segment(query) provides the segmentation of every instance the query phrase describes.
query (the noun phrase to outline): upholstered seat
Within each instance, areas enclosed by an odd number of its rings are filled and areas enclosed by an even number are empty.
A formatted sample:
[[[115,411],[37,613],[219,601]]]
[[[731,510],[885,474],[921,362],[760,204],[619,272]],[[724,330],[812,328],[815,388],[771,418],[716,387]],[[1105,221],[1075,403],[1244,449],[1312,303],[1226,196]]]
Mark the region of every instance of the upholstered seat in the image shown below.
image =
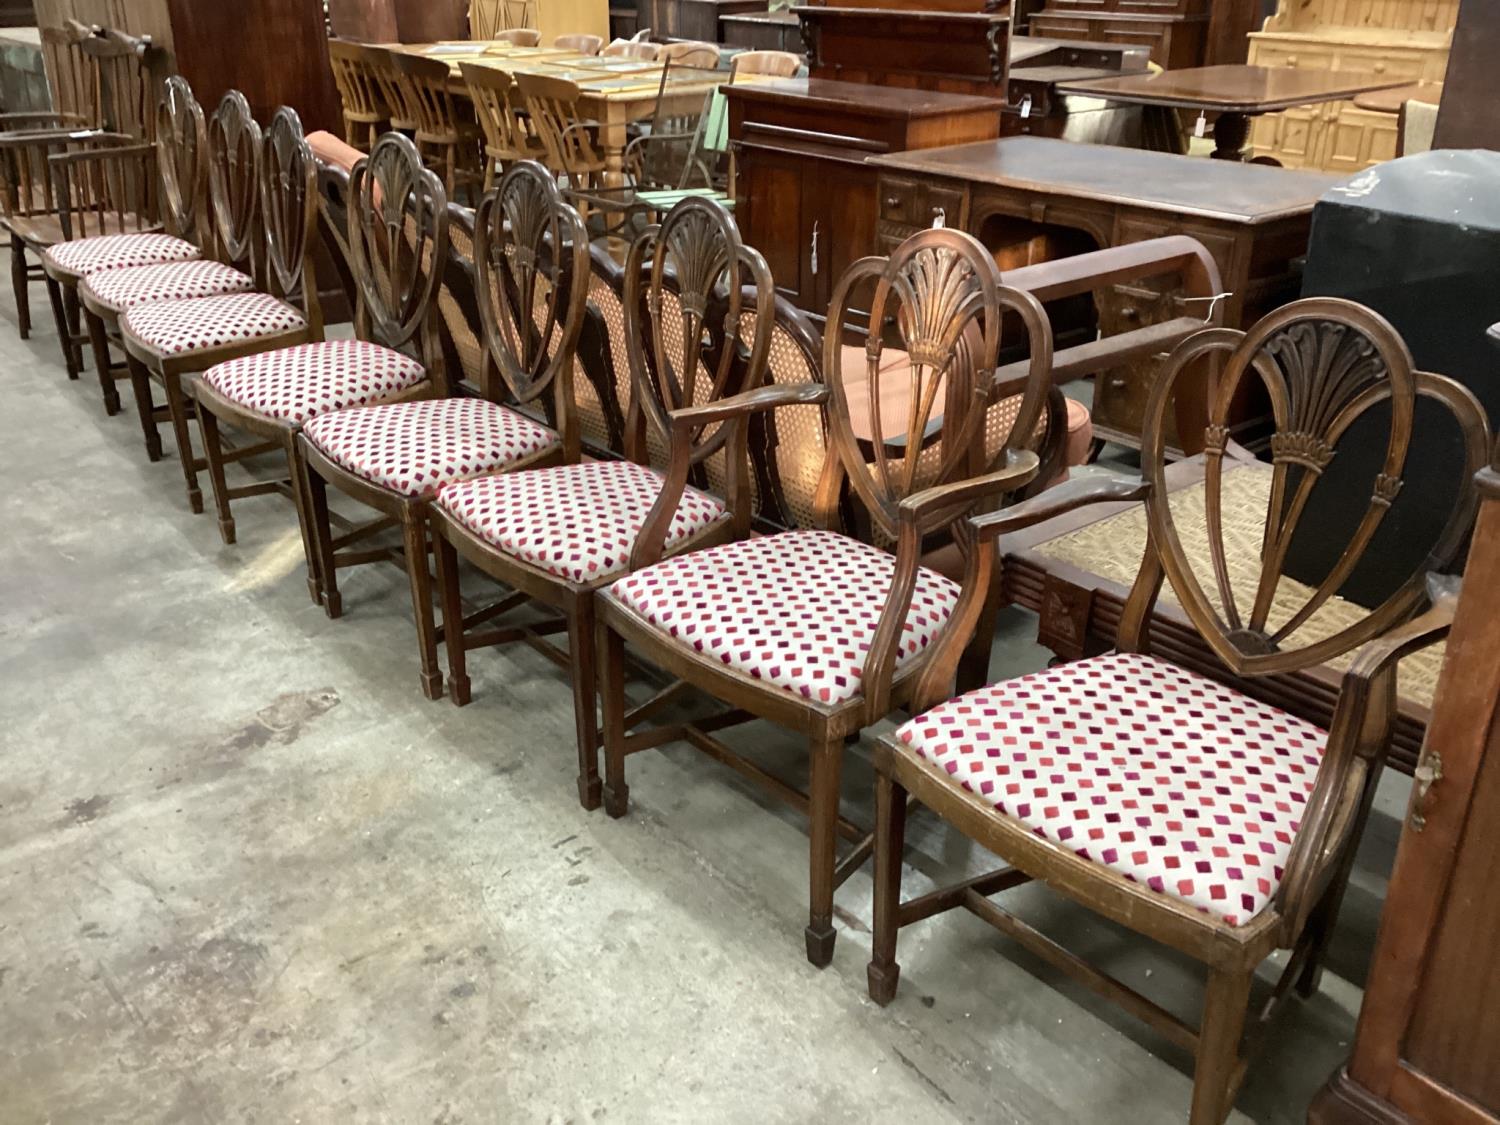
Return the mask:
[[[106,235],[60,242],[44,251],[44,261],[56,271],[81,277],[97,271],[191,260],[200,257],[199,249],[190,242],[162,233],[127,233],[115,235]]]
[[[944,769],[955,785],[1042,837],[1135,881],[1237,926],[1257,916],[1274,895],[1322,760],[1327,734],[1317,727],[1211,680],[1149,655],[1116,653],[1070,663],[970,692],[905,723],[895,734],[900,746]]]
[[[239,344],[306,328],[306,320],[294,306],[265,293],[240,293],[183,300],[166,300],[135,306],[127,310],[121,320],[122,331],[163,355],[173,356]]]
[[[662,488],[663,478],[657,471],[624,460],[570,464],[469,481],[442,489],[437,503],[461,524],[506,553],[572,582],[585,583],[603,579],[626,568],[632,548]],[[669,549],[725,516],[725,505],[713,497],[688,487],[666,535],[665,545]]]
[[[608,592],[646,621],[699,652],[714,655],[731,668],[822,704],[837,704],[858,696],[865,659],[894,575],[895,557],[873,547],[831,531],[799,530],[747,540],[680,556],[644,569],[616,582]],[[920,568],[897,654],[897,670],[923,651],[945,626],[959,597],[959,586],[934,572]]]
[[[80,290],[92,296],[99,305],[116,312],[141,304],[164,300],[190,299],[254,291],[255,284],[252,278],[228,265],[211,259],[199,259],[101,270],[86,275]]]
[[[445,398],[367,406],[320,415],[303,429],[304,436],[333,463],[363,479],[411,498],[433,497],[444,484],[496,472],[560,443],[555,432],[502,405],[478,398]]]
[[[380,401],[420,383],[427,376],[424,366],[414,358],[374,343],[353,338],[300,345],[238,358],[216,365],[204,373],[203,380],[223,397],[269,418],[303,424],[316,416]]]

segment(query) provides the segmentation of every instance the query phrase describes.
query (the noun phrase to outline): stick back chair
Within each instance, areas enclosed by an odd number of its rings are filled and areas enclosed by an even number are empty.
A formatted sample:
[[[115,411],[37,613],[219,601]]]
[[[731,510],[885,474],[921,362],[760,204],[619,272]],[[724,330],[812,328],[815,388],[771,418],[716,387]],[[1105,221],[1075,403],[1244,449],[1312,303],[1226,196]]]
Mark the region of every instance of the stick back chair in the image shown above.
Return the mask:
[[[495,32],[493,39],[499,42],[507,42],[520,47],[535,47],[540,45],[541,39],[540,32],[530,27],[520,25]]]
[[[554,48],[571,50],[587,56],[599,55],[604,44],[603,38],[597,35],[589,34],[568,34],[555,37],[553,43]]]
[[[386,48],[367,44],[364,48],[366,61],[383,104],[385,115],[391,130],[413,134],[418,126],[416,110],[409,104],[404,83],[395,61],[398,53]]]
[[[469,105],[460,103],[450,90],[450,68],[445,61],[393,51],[391,58],[400,79],[406,106],[415,119],[414,140],[425,159],[439,169],[448,197],[456,197],[459,185],[467,186],[471,200],[480,193],[473,189],[482,181],[477,162],[481,144],[481,131]]]
[[[362,44],[334,38],[329,40],[329,53],[332,72],[341,101],[346,140],[352,145],[367,151],[374,146],[389,112],[369,49]]]
[[[751,50],[740,52],[733,56],[730,67],[730,83],[742,75],[760,75],[784,78],[794,77],[803,64],[803,58],[793,52],[774,50]]]
[[[1443,377],[1415,371],[1404,344],[1383,318],[1349,301],[1310,298],[1278,309],[1247,332],[1216,327],[1189,338],[1174,350],[1148,400],[1140,482],[1071,482],[1008,510],[974,517],[965,592],[985,582],[996,565],[996,537],[1091,502],[1145,499],[1150,545],[1121,619],[1115,652],[979,689],[924,712],[879,742],[874,938],[868,985],[873,999],[888,1004],[898,987],[898,929],[942,911],[965,908],[1099,994],[1116,1001],[1196,1057],[1191,1115],[1193,1125],[1217,1125],[1230,1111],[1248,1056],[1240,1051],[1256,968],[1276,948],[1292,953],[1253,1025],[1256,1040],[1293,986],[1306,996],[1317,989],[1319,959],[1337,909],[1390,737],[1398,660],[1447,634],[1456,597],[1431,575],[1453,561],[1475,516],[1474,472],[1485,463],[1489,436],[1483,413],[1467,390]],[[1411,427],[1417,399],[1431,399],[1457,424],[1467,466],[1447,523],[1424,564],[1366,616],[1329,623],[1321,614],[1368,550],[1377,549],[1408,460],[1421,455]],[[1131,988],[1107,976],[990,899],[1033,878],[1112,921],[1204,963],[1208,977],[1201,1024],[1195,1030]],[[1353,653],[1328,731],[1172,663],[1170,651],[1153,652],[1148,622],[1164,581],[1232,678],[1249,678],[1311,666]],[[1286,553],[1344,433],[1362,419],[1375,424],[1385,454],[1369,477],[1370,501],[1349,519],[1344,542],[1321,577],[1299,582],[1283,571]],[[1226,556],[1225,523],[1244,514],[1220,507],[1230,400],[1251,379],[1265,384],[1275,417],[1259,551],[1246,572]],[[902,852],[909,795],[1009,866],[902,903]],[[1205,429],[1205,508],[1192,518],[1175,511],[1165,482],[1165,437],[1175,392],[1202,373],[1205,357],[1222,364]],[[941,677],[929,677],[916,703],[925,708],[945,694]],[[942,644],[935,667],[953,664],[952,645]]]
[[[206,150],[201,147],[205,130],[202,113],[185,82],[174,77],[162,109],[164,136],[172,142],[158,147],[168,224],[202,249],[192,260],[106,268],[87,273],[77,286],[107,413],[116,413],[120,407],[115,382],[129,376],[129,365],[112,363],[110,344],[119,341],[119,318],[132,306],[167,299],[185,299],[254,291],[261,256],[258,252],[260,189],[256,174],[262,136],[247,100],[238,90],[227,91],[206,127]],[[159,444],[153,444],[159,422],[168,420],[166,415],[154,410],[151,419],[140,418],[149,456],[154,460],[161,454]],[[206,216],[199,212],[205,194],[209,203]],[[206,193],[202,180],[206,164]]]
[[[885,382],[899,380],[910,404],[900,441],[864,443],[856,435],[836,331],[824,339],[823,383],[765,388],[710,407],[680,410],[664,420],[676,437],[714,420],[739,433],[754,414],[813,403],[825,405],[830,444],[812,511],[795,520],[794,529],[670,559],[615,581],[600,597],[606,767],[604,804],[612,817],[627,811],[625,759],[631,753],[680,738],[771,789],[810,817],[808,959],[820,968],[830,962],[836,937],[832,922],[834,891],[870,854],[868,837],[839,859],[838,837],[859,841],[864,833],[840,816],[840,776],[845,740],[920,694],[921,683],[946,671],[931,662],[934,640],[951,635],[967,643],[958,584],[918,565],[924,541],[1029,483],[1037,471],[1037,456],[1026,448],[1008,448],[995,464],[984,445],[1004,320],[1014,315],[1031,341],[1032,378],[1014,433],[1029,435],[1043,404],[1050,376],[1051,336],[1045,313],[1030,294],[1003,286],[994,260],[974,238],[961,232],[937,229],[911,237],[888,258],[863,258],[836,285],[827,323],[843,324],[853,303],[873,286],[867,356],[867,433],[888,434],[880,413]],[[728,706],[692,722],[632,730],[639,718],[626,714],[622,666],[625,643],[645,660]],[[811,792],[802,794],[741,757],[712,732],[756,717],[808,735]],[[873,529],[868,542],[838,532],[840,496],[845,487]],[[881,363],[885,347],[900,345],[910,360],[897,370]],[[682,487],[681,455],[675,446],[671,486]]]
[[[432,173],[424,170],[410,140],[389,132],[355,168],[351,178],[345,245],[357,291],[354,339],[318,341],[237,358],[210,368],[189,386],[196,402],[223,541],[235,542],[232,500],[273,492],[289,492],[295,503],[308,562],[308,590],[314,603],[323,601],[303,445],[297,440],[304,427],[321,415],[380,402],[400,402],[428,398],[446,388],[433,311],[436,278],[447,253],[448,204]],[[275,444],[286,456],[289,479],[227,487],[219,429],[222,423]]]
[[[567,180],[565,189],[587,223],[590,217],[588,201],[577,193],[595,195],[606,166],[606,156],[597,139],[597,124],[583,114],[581,107],[582,91],[578,84],[567,79],[540,74],[518,73],[514,76],[533,127],[544,148],[547,168],[560,180]]]
[[[366,560],[353,551],[340,556],[326,516],[328,484],[400,524],[416,622],[423,692],[431,700],[442,696],[428,552],[430,511],[441,489],[472,477],[554,463],[577,448],[576,430],[565,400],[554,413],[560,424],[557,429],[496,400],[510,396],[522,408],[552,390],[563,393],[556,374],[570,366],[584,309],[581,267],[587,268],[587,244],[575,211],[560,202],[552,178],[535,162],[517,162],[481,201],[474,227],[474,286],[489,362],[502,378],[500,387],[481,387],[481,395],[364,408],[325,415],[306,427],[301,438],[309,467],[325,609],[331,617],[342,613],[336,569]],[[455,622],[445,617],[444,640]]]
[[[118,321],[137,407],[150,446],[157,439],[151,382],[164,386],[167,416],[172,426],[189,505],[195,514],[204,510],[197,472],[210,466],[194,452],[189,426],[189,400],[184,390],[184,377],[243,356],[322,340],[323,320],[314,267],[318,203],[316,163],[306,143],[299,116],[289,107],[280,107],[260,140],[257,157],[247,169],[242,157],[232,160],[229,153],[243,150],[227,144],[216,153],[217,176],[234,180],[217,193],[214,210],[220,239],[233,252],[236,233],[230,228],[243,221],[248,209],[243,196],[245,178],[258,190],[264,291],[157,300],[128,307]],[[261,444],[236,451],[242,457],[274,447]],[[259,134],[251,119],[238,136]]]
[[[510,73],[487,66],[460,63],[460,68],[483,132],[485,157],[484,190],[489,191],[499,173],[516,161],[544,158],[546,151],[523,110],[525,101]]]
[[[469,700],[468,651],[520,639],[534,644],[572,672],[580,802],[588,809],[599,805],[595,614],[598,591],[631,569],[747,533],[751,516],[750,480],[742,465],[743,434],[715,423],[682,433],[669,455],[669,413],[685,409],[713,410],[727,397],[760,384],[766,371],[774,312],[774,285],[761,255],[743,244],[727,212],[708,201],[689,199],[633,243],[626,261],[620,308],[631,381],[624,459],[580,462],[575,455],[554,467],[473,480],[443,488],[434,510],[451,695],[460,706]],[[542,643],[542,631],[513,628],[472,629],[530,599],[560,612],[570,640],[566,657]],[[458,583],[458,554],[517,593],[464,618]],[[714,483],[701,478],[707,465],[722,454],[731,470]],[[741,337],[742,313],[757,312],[753,337]],[[609,394],[608,384],[596,383],[593,390]],[[704,488],[686,487],[691,474]]]

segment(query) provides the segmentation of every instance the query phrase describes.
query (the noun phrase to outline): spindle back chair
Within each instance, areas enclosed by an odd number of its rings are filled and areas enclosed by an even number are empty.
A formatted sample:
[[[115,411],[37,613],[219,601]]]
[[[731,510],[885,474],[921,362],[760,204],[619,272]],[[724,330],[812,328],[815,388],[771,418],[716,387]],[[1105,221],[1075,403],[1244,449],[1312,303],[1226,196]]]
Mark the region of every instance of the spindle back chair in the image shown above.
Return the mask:
[[[390,111],[385,102],[374,62],[371,58],[370,49],[361,44],[334,38],[329,40],[330,64],[341,101],[346,140],[353,146],[369,151],[374,145]]]

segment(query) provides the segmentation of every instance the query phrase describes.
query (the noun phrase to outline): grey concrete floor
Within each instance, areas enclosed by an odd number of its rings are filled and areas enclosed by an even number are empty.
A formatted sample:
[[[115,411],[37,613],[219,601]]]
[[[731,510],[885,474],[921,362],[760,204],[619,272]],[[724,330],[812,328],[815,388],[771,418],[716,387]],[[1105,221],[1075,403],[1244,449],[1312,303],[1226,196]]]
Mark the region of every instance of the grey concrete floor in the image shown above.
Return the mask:
[[[576,805],[569,692],[555,667],[528,649],[495,650],[473,657],[474,703],[464,710],[419,696],[405,583],[391,567],[347,574],[344,620],[330,621],[307,600],[292,510],[272,497],[239,504],[239,546],[221,546],[212,517],[188,514],[176,462],[146,463],[133,414],[105,419],[91,372],[68,384],[49,328],[21,344],[8,301],[0,310],[0,466],[0,1123],[206,1122],[1166,1122],[1184,1118],[1191,1084],[1187,1057],[1103,1002],[1067,984],[970,916],[946,915],[903,934],[901,995],[884,1011],[864,996],[871,894],[867,869],[838,893],[840,938],[833,966],[819,973],[803,960],[806,835],[802,821],[683,746],[631,759],[632,814],[618,823]],[[1293,1122],[1347,1048],[1395,834],[1396,780],[1365,843],[1321,995],[1292,1006],[1238,1101],[1235,1121]],[[1189,1017],[1200,994],[1192,967],[1030,887],[1011,896],[1029,918]],[[929,818],[917,818],[908,894],[985,860]],[[793,736],[759,724],[734,734],[766,766],[796,780],[801,756]],[[1017,612],[1006,619],[995,674],[1040,667],[1032,620]],[[867,751],[854,748],[845,781],[850,816],[869,816]]]

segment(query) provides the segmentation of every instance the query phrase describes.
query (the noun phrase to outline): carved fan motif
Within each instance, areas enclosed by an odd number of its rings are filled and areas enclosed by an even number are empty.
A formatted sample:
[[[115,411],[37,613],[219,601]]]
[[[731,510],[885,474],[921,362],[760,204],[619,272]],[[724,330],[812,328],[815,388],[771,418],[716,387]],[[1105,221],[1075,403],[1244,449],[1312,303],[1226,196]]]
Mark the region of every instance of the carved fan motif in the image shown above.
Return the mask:
[[[256,216],[259,192],[258,165],[263,135],[242,92],[231,90],[221,100],[209,127],[210,147],[209,175],[215,230],[226,259],[232,263],[251,262],[255,252]]]
[[[352,172],[348,221],[350,249],[361,297],[359,314],[370,333],[388,346],[396,349],[411,341],[423,325],[446,259],[448,240],[447,198],[441,180],[425,166],[413,141],[397,132],[383,134],[368,157],[360,161]]]
[[[157,152],[169,216],[176,234],[187,239],[196,238],[198,231],[198,208],[205,181],[206,133],[203,112],[188,83],[181,76],[173,75],[166,80],[163,98],[157,109]]]
[[[266,228],[268,257],[272,273],[282,294],[290,296],[302,288],[304,264],[315,217],[316,168],[313,156],[306,143],[300,119],[293,109],[283,106],[276,113],[264,137],[261,160],[262,216]]]

